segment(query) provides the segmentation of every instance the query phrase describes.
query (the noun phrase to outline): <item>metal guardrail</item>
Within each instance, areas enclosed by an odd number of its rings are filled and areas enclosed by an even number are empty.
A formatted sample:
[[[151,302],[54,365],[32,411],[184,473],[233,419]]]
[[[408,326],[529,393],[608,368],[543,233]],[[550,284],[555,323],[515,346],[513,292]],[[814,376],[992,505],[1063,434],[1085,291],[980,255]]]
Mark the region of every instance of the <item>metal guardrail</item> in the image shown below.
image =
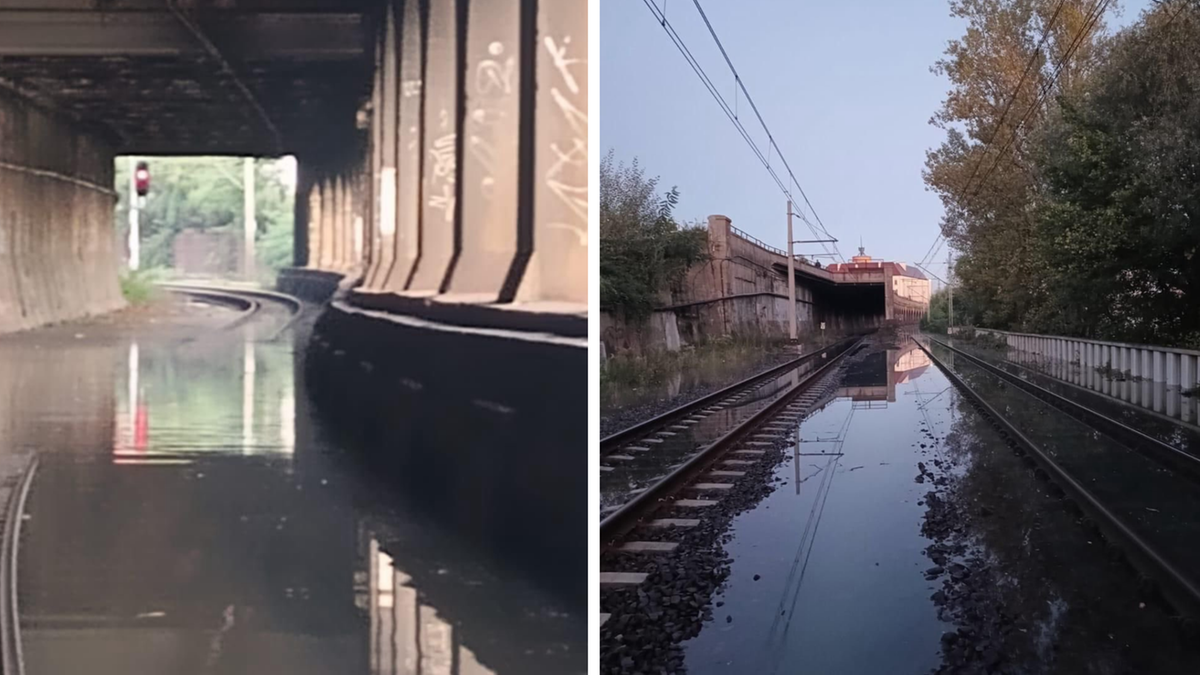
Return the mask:
[[[766,244],[760,240],[734,226],[730,225],[730,231],[737,236],[753,243],[760,247],[777,254],[786,258],[787,255],[785,251],[775,247]]]
[[[1044,471],[1051,481],[1060,487],[1088,515],[1109,541],[1121,546],[1133,566],[1158,580],[1164,597],[1180,611],[1193,617],[1200,616],[1200,586],[1190,577],[1172,564],[1105,505],[1083,484],[1071,477],[1059,464],[990,404],[940,359],[934,355],[931,349],[913,337],[914,341],[957,388],[964,392],[986,415],[999,426],[1003,433]]]
[[[975,365],[1054,407],[1136,450],[1143,450],[1151,458],[1172,469],[1179,471],[1195,481],[1200,482],[1200,459],[1175,447],[1093,409],[1002,369],[978,357],[930,336],[930,341],[966,359]]]
[[[1002,337],[1010,348],[1033,355],[1070,362],[1077,362],[1085,367],[1108,368],[1153,381],[1188,389],[1195,387],[1200,380],[1200,351],[1184,349],[1060,336],[1012,332],[986,328],[957,327],[949,329],[950,334],[969,328],[977,333],[988,334]]]

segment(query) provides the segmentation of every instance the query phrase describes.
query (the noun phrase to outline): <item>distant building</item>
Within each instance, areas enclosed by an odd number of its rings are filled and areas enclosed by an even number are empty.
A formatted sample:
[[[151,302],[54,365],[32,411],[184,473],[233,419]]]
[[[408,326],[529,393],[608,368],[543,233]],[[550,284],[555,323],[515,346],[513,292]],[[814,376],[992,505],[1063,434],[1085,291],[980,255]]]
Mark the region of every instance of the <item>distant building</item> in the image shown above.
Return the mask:
[[[850,263],[835,263],[828,265],[826,269],[833,273],[847,273],[877,269],[890,269],[892,274],[892,292],[894,296],[920,304],[927,311],[931,295],[931,282],[919,269],[902,262],[889,262],[873,259],[865,253],[864,247],[860,246],[858,255],[852,257]]]

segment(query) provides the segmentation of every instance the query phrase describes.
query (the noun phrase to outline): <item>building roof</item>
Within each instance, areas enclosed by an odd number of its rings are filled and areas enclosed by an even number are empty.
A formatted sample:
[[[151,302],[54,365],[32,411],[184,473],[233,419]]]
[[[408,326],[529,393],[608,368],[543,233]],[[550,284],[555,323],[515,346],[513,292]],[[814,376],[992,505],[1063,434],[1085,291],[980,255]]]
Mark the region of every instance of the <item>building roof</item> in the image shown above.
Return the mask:
[[[847,263],[836,263],[830,264],[825,268],[832,273],[845,273],[857,270],[882,269],[890,267],[894,275],[898,275],[921,279],[928,279],[919,269],[901,262],[890,262],[875,260],[863,261],[857,256],[858,261]]]

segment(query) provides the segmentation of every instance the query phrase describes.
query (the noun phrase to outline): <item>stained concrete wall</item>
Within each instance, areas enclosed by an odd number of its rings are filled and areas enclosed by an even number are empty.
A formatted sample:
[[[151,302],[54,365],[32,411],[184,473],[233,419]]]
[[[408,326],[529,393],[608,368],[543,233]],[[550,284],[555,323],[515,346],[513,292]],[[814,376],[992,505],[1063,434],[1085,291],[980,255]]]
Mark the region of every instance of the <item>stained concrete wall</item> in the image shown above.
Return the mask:
[[[660,308],[646,321],[630,322],[609,314],[602,317],[601,339],[608,354],[627,352],[638,354],[688,345],[726,336],[782,338],[788,337],[788,290],[785,255],[754,240],[736,230],[727,216],[713,215],[708,222],[708,260],[690,267],[679,286],[664,291],[659,299]],[[864,283],[846,284],[846,275],[837,275],[811,265],[804,265],[796,283],[796,316],[800,335],[820,332],[822,322],[827,333],[846,333],[878,326],[887,316],[888,308],[884,290],[890,281],[881,269]]]
[[[365,150],[353,166],[325,172],[302,156],[298,185],[296,265],[363,277],[350,303],[397,308],[414,316],[443,307],[489,306],[513,313],[587,316],[587,165],[587,4],[506,0],[468,3],[464,0],[389,3],[379,17],[374,47],[374,74],[369,111],[362,119]]]
[[[0,332],[7,332],[118,309],[124,302],[119,287],[113,216],[116,195],[113,191],[114,151],[99,139],[77,129],[63,119],[20,98],[0,91]]]

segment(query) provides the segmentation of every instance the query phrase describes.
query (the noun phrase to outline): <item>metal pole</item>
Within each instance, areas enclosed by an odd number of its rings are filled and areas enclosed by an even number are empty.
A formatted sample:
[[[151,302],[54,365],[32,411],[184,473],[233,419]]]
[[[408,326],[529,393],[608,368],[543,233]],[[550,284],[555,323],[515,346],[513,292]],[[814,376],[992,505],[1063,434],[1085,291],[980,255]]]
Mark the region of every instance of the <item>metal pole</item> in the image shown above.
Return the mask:
[[[947,268],[948,306],[948,335],[950,332],[950,328],[953,324],[953,271],[951,259],[951,252],[948,248],[947,257]]]
[[[796,292],[795,288],[793,242],[792,205],[790,198],[787,202],[787,259],[788,281],[788,295],[789,299],[788,310],[790,340],[797,340]]]
[[[136,191],[136,168],[137,164],[136,157],[129,155],[128,159],[129,182],[128,186],[129,208],[128,216],[129,220],[128,245],[129,253],[129,269],[134,272],[140,268],[140,237],[139,216],[140,212],[139,198]]]
[[[251,157],[245,157],[243,163],[244,224],[243,272],[245,280],[253,280],[255,273],[255,237],[257,229],[255,207],[255,160]]]

